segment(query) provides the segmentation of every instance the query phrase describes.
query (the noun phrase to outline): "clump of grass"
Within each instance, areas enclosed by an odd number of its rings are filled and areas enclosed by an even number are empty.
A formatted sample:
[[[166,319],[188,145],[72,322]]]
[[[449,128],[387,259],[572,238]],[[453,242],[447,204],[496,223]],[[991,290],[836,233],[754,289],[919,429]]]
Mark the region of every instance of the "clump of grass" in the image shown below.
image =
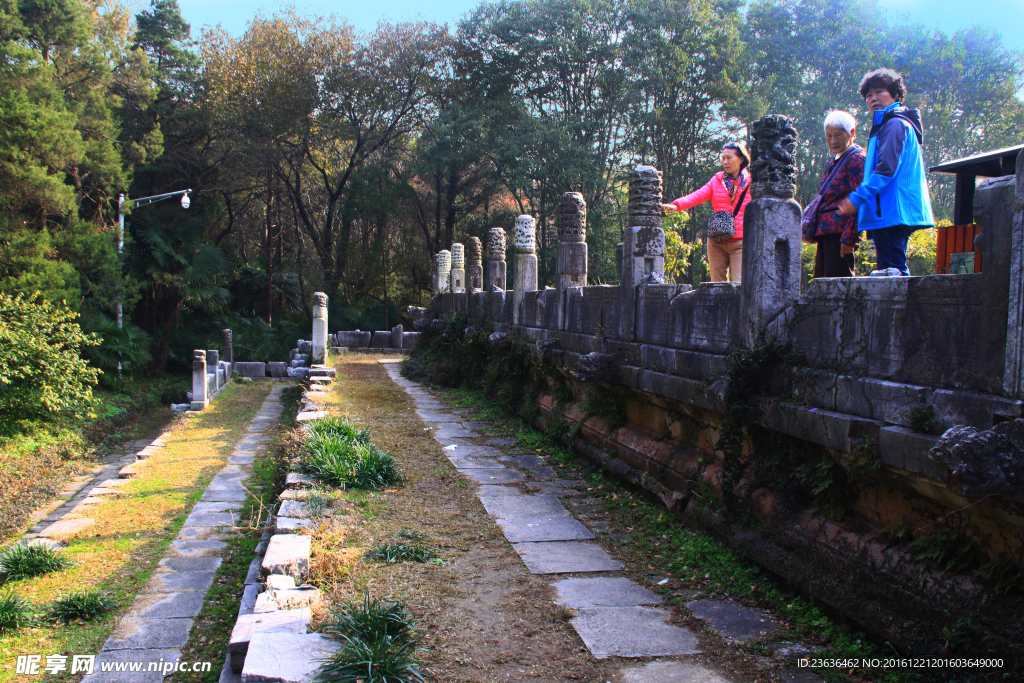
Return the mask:
[[[344,647],[325,660],[316,681],[339,683],[422,683],[433,680],[431,674],[418,660],[418,655],[422,650],[418,647],[412,627],[413,619],[402,603],[370,598],[368,592],[361,601],[350,601],[329,609],[334,622],[323,630],[341,636],[345,642]]]
[[[325,660],[316,681],[339,683],[426,683],[434,680],[428,669],[418,661],[418,654],[422,651],[414,641],[396,642],[390,638],[385,638],[372,643],[357,639],[348,641],[343,648],[331,657]]]
[[[109,613],[116,607],[116,603],[97,590],[86,590],[72,592],[59,596],[51,605],[48,615],[52,618],[66,623],[77,619],[86,620],[91,620]]]
[[[407,561],[423,563],[427,562],[434,558],[434,553],[426,548],[400,543],[393,543],[379,546],[366,553],[365,557],[382,561],[390,564]]]
[[[399,538],[419,542],[423,542],[427,540],[427,536],[424,534],[419,532],[406,530],[402,530],[397,533]]]
[[[371,599],[368,591],[361,600],[353,600],[347,601],[338,606],[328,606],[332,621],[323,631],[336,634],[347,640],[355,639],[371,642],[389,639],[399,642],[411,638],[413,619],[403,603],[387,601],[379,598]]]
[[[368,428],[359,428],[354,425],[346,417],[324,417],[310,422],[308,426],[311,433],[314,437],[321,436],[334,436],[364,444],[369,444],[371,434]]]
[[[10,633],[18,630],[33,623],[34,619],[31,606],[28,600],[16,595],[12,591],[8,591],[0,597],[0,635]]]
[[[306,444],[306,458],[303,468],[310,474],[329,486],[344,489],[378,489],[401,482],[401,476],[394,458],[389,454],[370,444],[365,444],[336,435],[323,435],[310,438]]]
[[[0,573],[4,574],[9,581],[16,581],[66,569],[75,563],[57,550],[45,545],[17,543],[8,547],[0,555]]]

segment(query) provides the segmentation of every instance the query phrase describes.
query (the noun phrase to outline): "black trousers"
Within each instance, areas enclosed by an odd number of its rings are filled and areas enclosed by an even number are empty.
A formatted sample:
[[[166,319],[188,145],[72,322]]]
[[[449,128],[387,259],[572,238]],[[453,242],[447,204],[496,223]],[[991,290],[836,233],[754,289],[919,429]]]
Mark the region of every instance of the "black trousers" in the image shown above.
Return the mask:
[[[822,277],[830,278],[835,277],[854,277],[854,254],[850,254],[841,257],[841,234],[831,234],[816,237],[816,253],[813,277],[817,278]]]

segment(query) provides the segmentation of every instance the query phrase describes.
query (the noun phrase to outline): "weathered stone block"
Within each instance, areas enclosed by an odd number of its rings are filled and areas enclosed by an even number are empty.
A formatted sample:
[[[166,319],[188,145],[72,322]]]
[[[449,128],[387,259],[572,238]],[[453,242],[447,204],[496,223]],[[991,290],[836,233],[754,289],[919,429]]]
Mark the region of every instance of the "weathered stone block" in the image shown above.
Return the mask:
[[[288,363],[281,361],[273,361],[266,364],[267,371],[271,377],[280,378],[287,377]]]
[[[243,377],[262,378],[267,376],[266,368],[266,364],[262,362],[235,362],[233,366],[234,371],[239,372]]]
[[[274,634],[273,638],[283,639],[290,635],[301,635],[306,634],[311,617],[309,607],[293,610],[283,610],[271,613],[240,615],[231,633],[228,650],[232,663],[232,667],[235,672],[242,672],[253,638]],[[262,645],[258,648],[254,648],[252,652],[260,652]],[[257,642],[265,642],[263,638]]]
[[[742,298],[742,321],[740,333],[745,344],[752,347],[771,337],[785,338],[787,333],[784,312],[800,297],[801,259],[801,208],[795,201],[764,197],[750,202],[745,210],[744,219]]]
[[[253,654],[246,658],[244,667],[241,672],[243,683],[307,683],[314,679],[323,659],[341,647],[341,643],[329,640],[320,634],[306,634],[258,633],[253,636],[250,649]]]
[[[304,581],[308,573],[308,569],[311,546],[311,538],[307,536],[288,534],[279,534],[271,537],[267,550],[261,564],[261,568],[264,575],[277,574],[285,574],[294,577],[298,583]]]

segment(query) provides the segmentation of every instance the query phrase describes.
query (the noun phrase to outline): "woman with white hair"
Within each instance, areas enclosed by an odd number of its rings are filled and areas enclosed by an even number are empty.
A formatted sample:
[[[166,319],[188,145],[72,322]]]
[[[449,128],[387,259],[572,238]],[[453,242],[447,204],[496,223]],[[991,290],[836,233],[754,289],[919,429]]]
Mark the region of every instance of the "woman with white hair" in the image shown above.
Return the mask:
[[[814,277],[854,277],[854,253],[861,239],[856,215],[841,215],[838,210],[841,201],[847,198],[863,181],[866,154],[862,147],[853,143],[856,137],[856,119],[846,111],[833,110],[823,120],[826,142],[832,156],[821,179],[819,193],[805,210],[803,218],[803,241],[817,244],[814,272]]]

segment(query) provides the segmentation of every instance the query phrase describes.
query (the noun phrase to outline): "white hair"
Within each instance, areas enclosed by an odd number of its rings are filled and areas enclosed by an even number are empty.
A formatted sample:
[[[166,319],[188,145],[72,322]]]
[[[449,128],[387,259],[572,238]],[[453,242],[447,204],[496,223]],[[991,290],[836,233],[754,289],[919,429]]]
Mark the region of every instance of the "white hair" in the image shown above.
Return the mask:
[[[848,112],[840,110],[833,110],[824,118],[824,128],[834,127],[844,129],[848,134],[852,134],[856,126],[856,119]]]

